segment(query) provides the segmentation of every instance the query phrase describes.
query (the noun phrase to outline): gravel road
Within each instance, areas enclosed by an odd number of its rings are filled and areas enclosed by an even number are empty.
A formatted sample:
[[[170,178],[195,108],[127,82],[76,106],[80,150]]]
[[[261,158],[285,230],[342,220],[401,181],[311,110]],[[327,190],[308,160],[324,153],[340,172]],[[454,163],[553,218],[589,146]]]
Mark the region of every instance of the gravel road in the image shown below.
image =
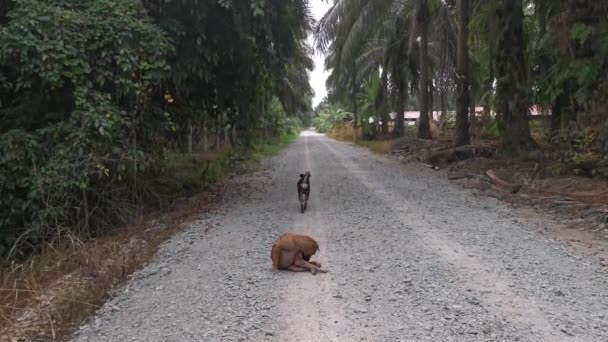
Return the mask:
[[[608,341],[608,276],[596,261],[575,253],[513,213],[506,204],[494,199],[480,196],[420,170],[307,131],[298,140],[275,157],[264,162],[263,170],[233,179],[228,186],[224,200],[218,209],[202,217],[163,246],[157,261],[134,275],[132,281],[76,332],[75,341]],[[321,248],[317,258],[330,272],[316,275],[271,271],[270,245],[284,231],[295,231],[315,236]],[[305,170],[311,171],[311,197],[306,214],[300,214],[296,186],[299,173]]]

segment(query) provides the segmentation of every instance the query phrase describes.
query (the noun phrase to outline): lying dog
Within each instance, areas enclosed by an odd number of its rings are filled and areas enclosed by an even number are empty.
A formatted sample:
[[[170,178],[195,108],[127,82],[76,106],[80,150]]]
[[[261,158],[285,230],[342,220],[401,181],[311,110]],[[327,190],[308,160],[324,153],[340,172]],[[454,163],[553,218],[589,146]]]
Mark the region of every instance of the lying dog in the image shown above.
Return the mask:
[[[310,172],[307,171],[306,173],[302,174],[300,174],[300,178],[297,184],[298,194],[298,198],[300,202],[301,206],[301,212],[304,213],[304,212],[307,207],[307,202],[309,197],[310,191]]]
[[[273,265],[273,270],[287,270],[295,272],[305,272],[310,271],[314,276],[317,272],[326,273],[327,271],[321,268],[321,264],[314,261],[310,261],[311,256],[315,254],[319,248],[318,243],[313,239],[307,236],[290,233],[284,233],[272,244],[271,257]]]

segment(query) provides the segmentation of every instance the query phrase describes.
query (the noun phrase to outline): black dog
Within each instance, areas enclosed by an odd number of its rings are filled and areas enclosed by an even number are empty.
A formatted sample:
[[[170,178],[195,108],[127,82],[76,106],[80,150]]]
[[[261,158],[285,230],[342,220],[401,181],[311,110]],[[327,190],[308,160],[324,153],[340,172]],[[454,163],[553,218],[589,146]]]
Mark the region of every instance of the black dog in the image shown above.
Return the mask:
[[[298,192],[298,198],[300,202],[301,206],[301,211],[303,214],[307,206],[307,202],[309,197],[310,191],[310,172],[307,171],[306,173],[302,174],[300,174],[300,178],[297,184]]]

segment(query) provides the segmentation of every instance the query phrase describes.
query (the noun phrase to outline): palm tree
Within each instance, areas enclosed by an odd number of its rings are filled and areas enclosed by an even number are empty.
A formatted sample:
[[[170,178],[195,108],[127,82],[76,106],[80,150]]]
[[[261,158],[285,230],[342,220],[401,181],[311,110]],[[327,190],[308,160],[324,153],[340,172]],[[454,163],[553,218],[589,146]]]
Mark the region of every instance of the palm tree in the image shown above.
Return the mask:
[[[468,114],[469,108],[469,85],[470,83],[468,41],[468,37],[469,7],[468,0],[457,0],[458,24],[457,71],[457,91],[458,95],[456,121],[456,138],[455,142],[456,146],[465,145],[470,143],[469,126]]]
[[[405,106],[407,101],[408,91],[408,70],[411,75],[411,69],[407,68],[413,64],[409,63],[411,56],[407,49],[406,28],[404,15],[400,13],[394,20],[394,28],[390,37],[389,46],[387,49],[387,66],[390,72],[390,78],[394,88],[395,100],[395,111],[396,115],[395,126],[395,136],[404,136],[405,130],[403,113],[405,112]]]
[[[363,56],[359,58],[358,70],[364,74],[375,71],[382,67],[381,87],[377,95],[376,103],[378,107],[382,107],[384,112],[383,117],[383,134],[388,135],[388,103],[389,97],[393,97],[394,112],[402,114],[405,110],[408,94],[408,76],[416,71],[412,69],[411,56],[408,52],[407,30],[405,8],[396,10],[395,15],[385,20],[377,33],[379,37],[367,46]],[[395,127],[393,134],[401,137],[405,132],[404,120],[403,115],[397,115],[395,119]]]
[[[330,93],[335,97],[348,104],[354,116],[353,124],[354,132],[353,139],[356,143],[358,118],[357,95],[360,89],[360,80],[369,75],[363,75],[357,68],[356,57],[364,54],[365,43],[372,37],[377,28],[370,23],[379,23],[387,14],[394,2],[393,0],[337,0],[330,9],[319,22],[315,31],[316,48],[327,55],[325,65],[326,69],[332,70],[326,84]]]
[[[455,80],[457,75],[455,71],[456,59],[456,29],[452,22],[452,5],[447,3],[439,7],[433,21],[431,36],[430,54],[434,61],[433,75],[435,87],[438,93],[439,106],[441,110],[441,116],[439,120],[439,128],[442,129],[443,125],[447,119],[448,103],[448,95],[454,91]]]
[[[428,0],[417,0],[413,23],[415,28],[411,31],[418,33],[419,41],[418,51],[419,55],[420,78],[419,81],[419,101],[420,113],[418,129],[418,137],[422,139],[432,139],[430,128],[429,111],[430,102],[429,101],[429,91],[430,83],[429,72],[428,37],[430,21],[430,12]]]
[[[428,52],[430,36],[436,41],[436,50],[449,51],[451,25],[445,2],[438,0],[338,0],[318,24],[315,33],[317,49],[327,53],[326,68],[332,70],[327,85],[335,96],[350,104],[354,114],[357,115],[357,109],[353,102],[358,80],[369,76],[369,72],[376,71],[381,67],[383,71],[381,78],[381,89],[378,93],[377,106],[386,105],[390,89],[394,99],[394,110],[397,114],[395,125],[395,133],[400,136],[405,132],[402,114],[404,111],[410,85],[418,84],[419,105],[421,109],[419,136],[426,139],[431,139],[429,116],[431,101],[430,89],[434,86],[431,80],[432,62]],[[445,77],[454,66],[448,67],[446,61],[452,60],[444,57],[452,53],[445,53],[441,58],[442,78],[442,91],[448,89]],[[442,19],[440,27],[429,33],[430,22],[438,18]],[[388,132],[387,120],[383,120],[383,132]],[[359,56],[356,63],[352,63],[352,56]],[[417,55],[417,62],[411,57]]]
[[[311,99],[315,94],[309,82],[309,78],[308,71],[314,70],[314,63],[311,57],[312,53],[312,49],[303,42],[299,42],[298,47],[295,53],[287,67],[286,71],[280,83],[278,83],[275,91],[281,103],[288,114],[293,115],[312,111]]]
[[[378,120],[378,107],[376,101],[379,97],[378,94],[381,88],[379,71],[377,70],[370,74],[367,78],[362,81],[362,86],[358,98],[358,107],[360,110],[360,120],[362,127],[363,136],[367,135],[375,137],[377,132],[376,127]],[[369,119],[373,118],[373,125],[370,126]]]
[[[528,73],[525,58],[526,45],[524,40],[523,9],[523,0],[504,0],[500,5],[495,13],[496,26],[503,28],[494,47],[496,59],[497,93],[497,110],[499,117],[501,136],[505,147],[510,150],[518,150],[527,149],[535,145],[530,133],[528,118]]]

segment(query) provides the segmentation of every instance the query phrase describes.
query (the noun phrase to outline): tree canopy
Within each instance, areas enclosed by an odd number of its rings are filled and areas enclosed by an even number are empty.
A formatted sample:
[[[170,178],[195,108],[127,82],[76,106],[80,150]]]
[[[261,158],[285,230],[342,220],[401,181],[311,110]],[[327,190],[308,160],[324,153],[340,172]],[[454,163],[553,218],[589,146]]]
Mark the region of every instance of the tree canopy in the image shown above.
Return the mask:
[[[391,111],[396,113],[393,134],[399,136],[404,134],[402,113],[407,110],[419,110],[418,137],[431,138],[429,123],[437,119],[428,115],[437,108],[441,111],[440,127],[446,119],[449,108],[456,108],[454,99],[458,98],[455,144],[467,144],[470,140],[469,135],[496,130],[506,150],[515,151],[534,148],[539,141],[531,132],[530,112],[540,110],[550,116],[551,128],[547,140],[563,149],[581,149],[581,144],[573,142],[584,136],[589,143],[583,148],[596,154],[596,159],[605,158],[608,129],[605,124],[607,103],[606,97],[608,42],[605,35],[608,28],[608,4],[602,1],[582,0],[454,0],[450,1],[428,0],[335,0],[332,7],[315,28],[316,47],[327,52],[326,67],[331,73],[328,82],[331,100],[353,112],[355,125],[372,116],[383,123],[382,134],[387,135],[388,131],[385,100],[392,104]],[[380,89],[375,99],[376,107],[369,106],[362,114],[353,92],[366,93],[367,80],[380,70],[382,74]],[[484,107],[481,128],[475,108],[478,104]],[[418,98],[409,99],[410,93]]]
[[[313,92],[308,81],[308,71],[312,70],[311,49],[305,41],[314,25],[307,0],[259,0],[245,1],[219,0],[15,0],[0,3],[0,193],[0,241],[7,247],[19,241],[34,245],[59,231],[72,231],[79,235],[92,235],[98,228],[125,221],[156,197],[149,182],[166,176],[167,151],[187,151],[208,130],[217,137],[216,142],[247,146],[261,135],[293,124],[281,122],[290,118],[309,119]]]

